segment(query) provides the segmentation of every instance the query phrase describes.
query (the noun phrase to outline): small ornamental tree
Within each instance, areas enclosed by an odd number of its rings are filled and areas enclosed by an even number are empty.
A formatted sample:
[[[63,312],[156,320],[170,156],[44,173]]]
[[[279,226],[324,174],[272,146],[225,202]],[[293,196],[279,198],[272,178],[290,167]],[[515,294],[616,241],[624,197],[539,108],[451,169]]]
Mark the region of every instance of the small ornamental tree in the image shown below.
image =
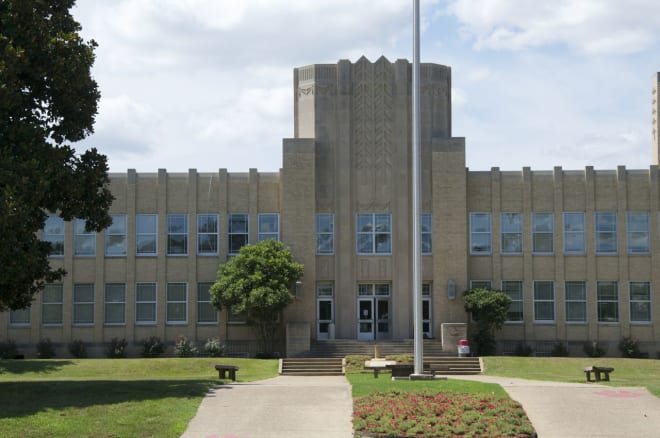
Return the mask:
[[[507,317],[507,313],[512,299],[502,291],[479,288],[464,291],[465,310],[472,315],[472,323],[470,329],[470,337],[477,355],[494,355],[496,350],[495,335],[495,331],[501,329]]]
[[[295,283],[303,274],[303,265],[293,261],[291,251],[278,241],[273,239],[242,247],[238,255],[219,267],[217,280],[210,290],[212,302],[219,309],[226,308],[235,315],[244,314],[248,324],[254,327],[261,352],[268,354],[273,353],[275,342],[281,330],[282,315],[284,308],[294,300],[292,289]]]

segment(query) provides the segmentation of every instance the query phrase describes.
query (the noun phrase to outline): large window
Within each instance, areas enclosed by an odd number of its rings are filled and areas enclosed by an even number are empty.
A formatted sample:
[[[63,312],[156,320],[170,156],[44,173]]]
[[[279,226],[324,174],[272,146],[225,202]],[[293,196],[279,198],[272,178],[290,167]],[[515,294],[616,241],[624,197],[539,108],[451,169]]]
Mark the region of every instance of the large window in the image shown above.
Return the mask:
[[[156,283],[136,283],[136,303],[135,320],[136,324],[147,325],[156,324],[157,318],[157,287]]]
[[[94,256],[96,248],[96,235],[94,231],[86,231],[85,227],[86,221],[81,219],[76,218],[73,223],[74,233],[74,255],[79,256]]]
[[[167,283],[167,290],[166,320],[168,324],[185,324],[187,321],[187,283]]]
[[[534,318],[535,322],[553,322],[555,318],[554,286],[552,281],[534,281]]]
[[[650,282],[630,282],[629,286],[630,298],[630,322],[641,322],[646,323],[651,322],[651,303]]]
[[[573,323],[581,323],[587,321],[587,307],[586,284],[584,281],[567,281],[565,284],[565,300],[566,322]]]
[[[125,324],[125,307],[126,303],[125,299],[126,293],[125,283],[109,283],[105,285],[105,324],[110,325],[121,325]]]
[[[564,226],[563,233],[564,231],[564,252],[568,254],[585,254],[585,220],[583,212],[566,212],[563,214]]]
[[[279,214],[273,213],[269,213],[267,214],[259,214],[258,219],[258,241],[269,240],[267,239],[279,240]]]
[[[197,322],[201,324],[215,324],[218,320],[218,312],[214,305],[211,303],[210,289],[213,283],[209,282],[205,282],[203,283],[198,283],[197,292]]]
[[[617,252],[617,218],[615,212],[597,212],[595,215],[595,239],[596,253],[603,254],[613,254]]]
[[[421,248],[422,254],[428,255],[432,254],[432,215],[429,213],[421,213]]]
[[[553,253],[554,244],[554,214],[547,212],[538,212],[532,214],[533,252],[540,254],[548,254]]]
[[[94,284],[75,284],[73,291],[73,321],[74,325],[90,325],[94,324],[94,306],[95,302],[94,293]]]
[[[218,225],[219,223],[217,214],[199,214],[197,217],[197,252],[201,255],[217,255],[218,253],[219,232]]]
[[[627,212],[628,253],[648,253],[650,249],[649,238],[649,216],[648,212]]]
[[[152,256],[157,255],[157,240],[158,226],[157,215],[153,214],[138,214],[136,217],[136,254],[142,256]]]
[[[316,214],[316,253],[319,255],[330,255],[334,253],[334,214]]]
[[[485,289],[490,290],[491,288],[491,281],[489,280],[471,280],[470,283],[470,289]]]
[[[228,227],[229,255],[237,255],[242,247],[248,243],[248,214],[230,214],[228,217]]]
[[[49,253],[49,256],[53,257],[64,256],[64,220],[58,216],[52,215],[45,220],[42,240],[51,243],[51,249]]]
[[[619,322],[619,314],[618,291],[617,282],[613,281],[602,281],[597,283],[597,302],[598,322]]]
[[[522,253],[523,243],[522,233],[523,229],[522,218],[522,213],[501,213],[501,252],[505,254],[518,254]]]
[[[126,237],[127,233],[127,221],[126,215],[111,215],[112,223],[105,231],[105,254],[108,256],[126,256],[126,251],[127,241]]]
[[[487,255],[491,253],[491,213],[470,213],[470,253],[474,255]]]
[[[391,230],[391,214],[357,214],[357,250],[358,254],[390,254],[392,246],[391,243],[392,239]]]
[[[60,284],[47,284],[41,293],[42,295],[42,325],[61,325],[63,321],[63,286]]]
[[[188,252],[188,217],[184,214],[171,214],[167,216],[167,230],[168,234],[167,251],[167,255],[186,255]]]
[[[15,326],[29,326],[31,322],[30,314],[32,309],[29,306],[28,308],[22,309],[10,310],[10,325]]]
[[[502,292],[509,296],[512,300],[507,313],[507,322],[523,322],[523,281],[502,281]]]

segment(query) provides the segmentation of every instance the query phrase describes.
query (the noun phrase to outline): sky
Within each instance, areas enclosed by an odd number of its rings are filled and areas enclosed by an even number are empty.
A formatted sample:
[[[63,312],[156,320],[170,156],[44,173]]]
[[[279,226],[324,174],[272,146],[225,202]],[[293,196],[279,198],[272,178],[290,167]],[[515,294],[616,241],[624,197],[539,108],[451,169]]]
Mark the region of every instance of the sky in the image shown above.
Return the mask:
[[[152,173],[161,167],[173,172],[212,171],[222,168],[235,172],[278,170],[282,164],[282,139],[293,137],[293,68],[318,63],[335,63],[342,58],[355,62],[363,55],[375,62],[382,54],[392,62],[400,58],[412,60],[412,0],[78,0],[72,14],[82,24],[82,38],[98,42],[93,72],[102,93],[94,134],[74,146],[80,151],[93,146],[108,157],[110,172],[124,172],[130,168]],[[651,82],[660,68],[660,0],[422,0],[421,61],[451,66],[453,137],[466,137],[467,165],[471,170],[518,170],[527,165],[534,170],[567,169],[612,169],[619,165],[642,170],[651,164]]]

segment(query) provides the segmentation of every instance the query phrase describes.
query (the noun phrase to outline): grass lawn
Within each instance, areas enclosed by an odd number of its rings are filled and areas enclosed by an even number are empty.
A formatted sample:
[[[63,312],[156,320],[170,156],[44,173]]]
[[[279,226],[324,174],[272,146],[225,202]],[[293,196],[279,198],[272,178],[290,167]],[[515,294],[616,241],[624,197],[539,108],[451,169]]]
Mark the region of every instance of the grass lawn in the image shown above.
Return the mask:
[[[168,358],[164,359],[93,359],[0,361],[0,437],[180,437],[195,413],[201,400],[211,387],[219,383],[213,364],[220,362],[239,366],[238,381],[253,381],[277,376],[278,360],[265,360],[222,358]]]

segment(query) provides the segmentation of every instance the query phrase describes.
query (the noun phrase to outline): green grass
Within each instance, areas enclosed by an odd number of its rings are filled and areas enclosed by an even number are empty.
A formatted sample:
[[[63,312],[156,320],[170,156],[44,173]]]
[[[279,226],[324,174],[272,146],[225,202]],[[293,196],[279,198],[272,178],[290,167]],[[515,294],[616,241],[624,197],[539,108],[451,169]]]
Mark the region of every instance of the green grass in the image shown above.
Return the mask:
[[[0,361],[0,413],[0,437],[179,437],[186,427],[209,389],[219,383],[213,364],[220,362],[239,366],[238,381],[253,381],[277,376],[277,361],[223,358],[101,359]]]
[[[586,383],[583,367],[597,365],[613,367],[615,371],[610,374],[611,381],[602,383],[614,386],[644,386],[653,394],[660,397],[660,360],[640,359],[608,358],[558,358],[550,357],[546,358],[530,357],[483,357],[486,375],[539,380]]]

